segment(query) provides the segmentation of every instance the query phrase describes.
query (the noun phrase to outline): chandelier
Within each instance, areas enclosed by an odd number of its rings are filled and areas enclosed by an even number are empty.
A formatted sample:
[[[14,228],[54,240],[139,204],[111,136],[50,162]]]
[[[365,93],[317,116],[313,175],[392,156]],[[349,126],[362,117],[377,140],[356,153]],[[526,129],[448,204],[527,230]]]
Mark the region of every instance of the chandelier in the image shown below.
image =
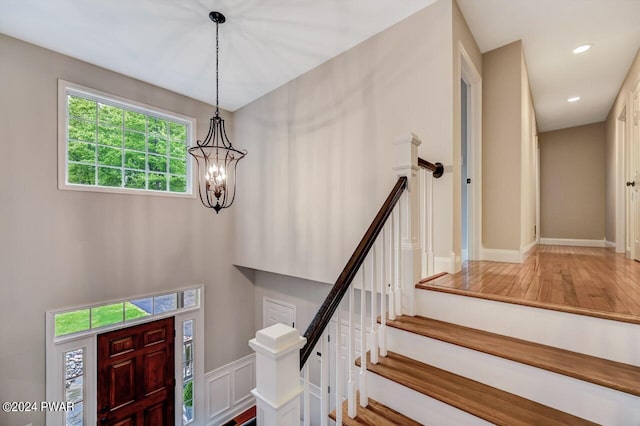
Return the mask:
[[[209,17],[216,25],[216,107],[215,114],[210,120],[210,125],[208,133],[203,141],[198,140],[196,145],[188,149],[189,154],[193,156],[197,163],[197,170],[199,186],[199,195],[202,202],[205,207],[214,209],[217,214],[222,209],[230,207],[234,203],[236,188],[236,170],[238,162],[246,155],[247,151],[241,151],[234,148],[226,133],[224,119],[221,118],[219,111],[219,36],[218,27],[227,20],[223,14],[214,11],[209,13]]]

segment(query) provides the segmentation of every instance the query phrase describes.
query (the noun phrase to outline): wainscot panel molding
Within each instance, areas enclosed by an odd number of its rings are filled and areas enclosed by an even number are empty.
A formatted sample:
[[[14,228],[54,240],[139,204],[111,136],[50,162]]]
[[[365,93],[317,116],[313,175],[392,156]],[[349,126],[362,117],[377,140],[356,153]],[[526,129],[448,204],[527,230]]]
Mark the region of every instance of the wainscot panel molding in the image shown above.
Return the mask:
[[[224,424],[255,404],[255,399],[251,392],[255,385],[255,352],[205,374],[205,393],[207,426],[215,426]]]
[[[591,247],[607,247],[607,243],[605,239],[600,240],[578,239],[570,239],[548,238],[540,238],[540,244],[545,245],[557,245],[568,246]]]

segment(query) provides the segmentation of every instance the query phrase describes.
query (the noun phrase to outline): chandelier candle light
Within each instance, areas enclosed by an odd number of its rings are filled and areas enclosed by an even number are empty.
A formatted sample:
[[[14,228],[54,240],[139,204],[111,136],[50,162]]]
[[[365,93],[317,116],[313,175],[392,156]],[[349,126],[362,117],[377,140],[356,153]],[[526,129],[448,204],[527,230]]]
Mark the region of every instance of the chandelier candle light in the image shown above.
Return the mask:
[[[218,26],[226,21],[225,16],[218,12],[209,12],[209,17],[216,25],[216,107],[215,114],[210,120],[210,127],[207,135],[203,141],[198,140],[196,145],[187,150],[197,160],[200,199],[205,207],[212,208],[217,214],[222,209],[230,207],[235,199],[236,179],[236,171],[237,163],[246,155],[247,151],[239,151],[233,147],[226,133],[224,121],[219,115],[219,68],[218,64],[219,48]]]

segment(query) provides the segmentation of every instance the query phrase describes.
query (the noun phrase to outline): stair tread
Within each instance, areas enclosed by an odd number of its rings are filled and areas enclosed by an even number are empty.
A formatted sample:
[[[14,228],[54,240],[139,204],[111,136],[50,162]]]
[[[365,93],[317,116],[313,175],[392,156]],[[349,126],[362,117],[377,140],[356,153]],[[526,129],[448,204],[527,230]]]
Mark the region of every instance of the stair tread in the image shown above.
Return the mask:
[[[367,352],[367,370],[464,411],[497,425],[514,426],[522,426],[535,424],[554,425],[592,425],[596,424],[591,422],[478,382],[389,351],[387,357],[380,357],[378,364],[371,364]],[[360,366],[360,357],[355,363]]]
[[[392,327],[485,353],[589,382],[634,395],[640,396],[640,367],[595,357],[502,335],[419,316],[403,316],[393,320],[387,320],[387,325]]]
[[[344,401],[342,407],[343,416],[342,423],[347,426],[361,426],[365,425],[384,426],[393,426],[397,425],[410,426],[420,426],[421,424],[382,404],[370,398],[369,397],[367,407],[361,407],[359,404],[359,391],[356,396],[356,416],[352,419],[347,416],[348,408],[348,401]],[[332,420],[336,421],[336,413],[334,409],[329,416]]]

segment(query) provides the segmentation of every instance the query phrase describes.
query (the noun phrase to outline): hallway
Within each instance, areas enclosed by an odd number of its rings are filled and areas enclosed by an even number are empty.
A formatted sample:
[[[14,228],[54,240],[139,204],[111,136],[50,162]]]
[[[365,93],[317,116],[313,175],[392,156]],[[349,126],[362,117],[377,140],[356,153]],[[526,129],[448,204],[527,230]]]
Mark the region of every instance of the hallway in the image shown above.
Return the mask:
[[[470,261],[465,263],[461,272],[453,275],[445,275],[423,280],[417,287],[468,296],[489,299],[640,324],[640,263],[632,261],[610,249],[585,247],[549,246],[541,245],[533,248],[528,258],[521,264],[504,263],[484,261]]]

